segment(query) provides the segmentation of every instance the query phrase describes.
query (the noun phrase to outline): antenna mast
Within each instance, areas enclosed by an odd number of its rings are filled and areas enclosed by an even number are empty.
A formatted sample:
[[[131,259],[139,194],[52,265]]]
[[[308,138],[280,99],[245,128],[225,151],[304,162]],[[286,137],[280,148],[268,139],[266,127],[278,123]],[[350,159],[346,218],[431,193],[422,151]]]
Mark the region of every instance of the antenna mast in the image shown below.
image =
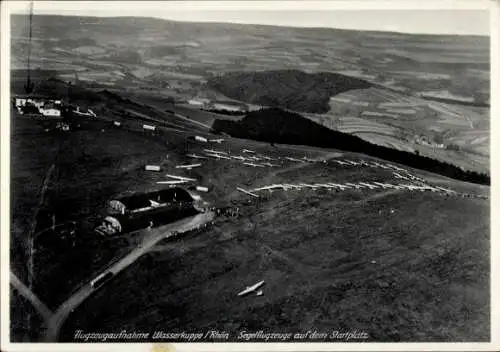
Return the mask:
[[[27,95],[31,94],[33,91],[33,84],[31,80],[31,61],[30,63],[31,58],[32,36],[32,29],[33,9],[34,5],[33,1],[30,1],[29,14],[29,37],[28,48],[27,69],[27,81],[25,86],[24,87]]]

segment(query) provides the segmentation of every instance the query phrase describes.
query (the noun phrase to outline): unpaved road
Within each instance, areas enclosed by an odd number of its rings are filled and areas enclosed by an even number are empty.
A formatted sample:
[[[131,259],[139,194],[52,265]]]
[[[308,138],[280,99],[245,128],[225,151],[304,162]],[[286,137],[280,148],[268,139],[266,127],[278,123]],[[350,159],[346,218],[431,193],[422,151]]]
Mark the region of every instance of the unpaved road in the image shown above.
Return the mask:
[[[187,231],[203,225],[211,221],[214,216],[214,212],[208,212],[199,214],[193,217],[187,218],[157,229],[148,230],[150,233],[146,235],[141,243],[123,258],[96,276],[110,272],[116,275],[117,274],[132,264],[140,257],[148,252],[160,241],[172,235],[174,231],[181,232]],[[59,335],[60,328],[70,313],[76,309],[82,302],[98,289],[91,286],[89,281],[89,284],[85,285],[78,291],[71,296],[67,301],[60,305],[56,312],[52,315],[48,321],[48,326],[45,338],[46,342],[57,342]]]
[[[52,312],[50,310],[31,290],[19,280],[19,279],[14,273],[10,272],[10,282],[13,287],[25,298],[30,301],[33,306],[36,310],[41,316],[45,322],[49,321],[50,317],[52,316]]]

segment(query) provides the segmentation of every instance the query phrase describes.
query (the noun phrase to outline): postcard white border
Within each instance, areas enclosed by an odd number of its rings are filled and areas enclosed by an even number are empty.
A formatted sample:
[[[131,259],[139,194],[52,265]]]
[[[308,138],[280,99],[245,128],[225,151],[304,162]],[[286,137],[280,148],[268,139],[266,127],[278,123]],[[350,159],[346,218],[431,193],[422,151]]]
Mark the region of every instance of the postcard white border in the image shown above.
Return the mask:
[[[10,146],[10,136],[4,131],[10,131],[10,83],[10,14],[21,6],[27,6],[25,1],[1,1],[1,95],[0,144],[1,156],[0,160],[1,170],[0,208],[1,214],[0,228],[1,272],[1,311],[1,351],[152,351],[154,346],[162,345],[167,351],[331,351],[335,350],[350,351],[489,351],[500,350],[500,284],[499,270],[500,266],[499,249],[500,239],[496,235],[500,229],[500,221],[495,215],[500,206],[500,189],[494,181],[500,177],[498,145],[493,136],[500,136],[500,104],[494,99],[500,96],[500,69],[499,64],[500,42],[500,1],[464,0],[450,0],[352,1],[187,1],[169,1],[167,6],[175,6],[179,9],[214,10],[233,9],[273,10],[306,10],[407,9],[490,9],[491,67],[491,203],[491,343],[485,343],[252,343],[206,343],[116,344],[82,344],[60,343],[56,344],[34,343],[9,343],[9,336],[9,242]],[[98,1],[99,6],[108,6],[115,7],[125,5],[135,7],[139,10],[144,6],[166,6],[165,2],[153,1],[141,2],[133,1],[119,2],[115,1],[105,2]],[[87,6],[97,6],[86,1],[59,1],[57,6],[78,9],[83,3]]]

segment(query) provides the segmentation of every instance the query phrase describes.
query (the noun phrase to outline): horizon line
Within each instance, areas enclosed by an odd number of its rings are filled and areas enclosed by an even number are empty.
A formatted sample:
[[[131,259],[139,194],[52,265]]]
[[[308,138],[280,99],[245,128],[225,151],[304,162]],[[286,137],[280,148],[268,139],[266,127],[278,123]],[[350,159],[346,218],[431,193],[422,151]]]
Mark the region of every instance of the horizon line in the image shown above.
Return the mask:
[[[137,18],[152,19],[163,21],[181,23],[206,24],[212,24],[217,25],[226,24],[246,26],[246,25],[251,26],[274,27],[280,28],[309,29],[335,30],[344,31],[362,32],[385,33],[389,33],[405,35],[426,36],[443,36],[476,37],[482,37],[487,38],[491,37],[491,33],[482,34],[474,33],[446,33],[424,32],[417,32],[397,30],[371,29],[363,29],[340,27],[318,26],[309,26],[286,24],[288,25],[233,21],[229,20],[225,21],[217,20],[183,20],[145,15],[127,15],[123,16],[106,14],[107,15],[87,15],[51,13],[34,13],[33,16],[50,16],[69,17],[92,18],[117,19]],[[11,12],[10,16],[27,16],[30,14],[23,12]],[[356,10],[342,10],[334,10],[339,12],[346,11],[358,11]]]

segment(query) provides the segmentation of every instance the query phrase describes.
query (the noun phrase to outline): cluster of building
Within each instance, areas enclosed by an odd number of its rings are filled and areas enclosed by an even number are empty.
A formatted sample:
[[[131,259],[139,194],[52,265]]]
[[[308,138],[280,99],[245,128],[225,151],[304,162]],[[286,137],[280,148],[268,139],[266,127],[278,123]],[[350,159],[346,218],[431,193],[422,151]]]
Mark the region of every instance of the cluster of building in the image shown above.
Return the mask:
[[[14,98],[14,105],[17,110],[20,114],[29,113],[37,113],[44,116],[51,117],[61,117],[62,104],[61,100],[57,100],[39,96],[18,96]]]
[[[42,96],[36,96],[33,95],[29,96],[17,96],[13,98],[13,104],[19,114],[35,114],[47,117],[58,118],[62,117],[63,103],[61,100]],[[74,114],[81,116],[92,117],[96,117],[96,114],[92,110],[83,108],[76,106],[73,111]]]
[[[416,135],[414,139],[415,143],[426,146],[434,148],[438,148],[443,149],[446,147],[445,144],[441,143],[436,143],[431,140],[426,136],[420,136]]]

